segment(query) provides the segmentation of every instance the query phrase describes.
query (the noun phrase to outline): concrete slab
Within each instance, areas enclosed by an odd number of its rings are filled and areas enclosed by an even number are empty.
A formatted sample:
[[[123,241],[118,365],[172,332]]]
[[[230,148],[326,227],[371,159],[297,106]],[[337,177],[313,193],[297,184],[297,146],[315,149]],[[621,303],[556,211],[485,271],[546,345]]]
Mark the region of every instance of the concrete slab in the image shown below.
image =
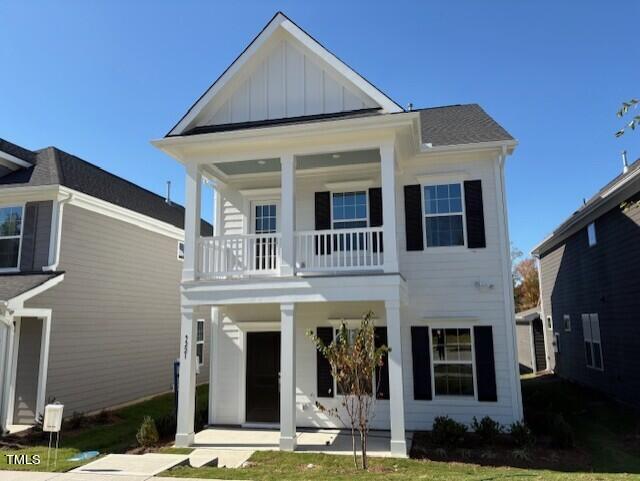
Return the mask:
[[[153,476],[178,465],[188,463],[189,455],[183,455],[147,453],[142,455],[111,454],[85,465],[75,469],[71,473],[84,474],[98,474],[114,476]],[[91,477],[88,481],[101,481]],[[84,479],[80,479],[77,481],[84,481]]]
[[[189,455],[189,463],[191,467],[198,468],[205,466],[218,466],[218,458],[216,450],[210,449],[194,449]]]
[[[211,465],[223,468],[237,468],[250,458],[254,451],[252,450],[228,449],[228,450],[208,448],[200,448],[195,450],[194,450],[190,456],[190,463],[192,467],[201,467],[207,464],[201,464],[197,465],[200,461],[208,458],[216,461]]]
[[[48,481],[60,475],[60,473],[41,472],[19,471],[0,471],[0,479],[10,481]]]
[[[154,477],[149,480],[150,481],[202,481],[202,478],[186,478],[164,477]],[[207,481],[240,481],[238,480],[229,480],[213,479],[207,478]],[[248,480],[243,480],[246,481]]]
[[[52,479],[51,481],[147,481],[150,477],[146,475],[141,475],[110,474],[88,473],[68,472],[70,473],[64,473]]]

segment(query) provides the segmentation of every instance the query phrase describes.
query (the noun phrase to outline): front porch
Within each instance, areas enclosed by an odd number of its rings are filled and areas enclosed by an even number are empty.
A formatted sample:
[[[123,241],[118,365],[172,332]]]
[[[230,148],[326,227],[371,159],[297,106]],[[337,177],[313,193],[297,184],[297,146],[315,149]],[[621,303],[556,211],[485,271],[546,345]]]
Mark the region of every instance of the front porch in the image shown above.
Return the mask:
[[[268,451],[279,450],[280,431],[274,428],[268,429],[216,426],[211,426],[195,434],[193,447],[222,450],[257,451]],[[336,429],[322,429],[298,428],[296,432],[297,444],[297,451],[328,454],[347,455],[352,455],[352,442],[350,433],[346,430]],[[389,431],[372,430],[369,435],[368,454],[375,457],[391,457],[390,444],[391,436]],[[406,440],[408,450],[410,450],[412,438],[412,433],[407,433]]]

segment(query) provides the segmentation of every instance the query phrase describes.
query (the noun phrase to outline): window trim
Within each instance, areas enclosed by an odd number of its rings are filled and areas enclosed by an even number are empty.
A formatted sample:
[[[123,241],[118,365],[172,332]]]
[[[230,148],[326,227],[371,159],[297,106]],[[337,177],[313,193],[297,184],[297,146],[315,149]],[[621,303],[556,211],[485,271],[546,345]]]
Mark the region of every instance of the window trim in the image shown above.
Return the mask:
[[[455,324],[436,324],[428,326],[429,336],[429,355],[431,360],[430,364],[431,374],[431,382],[432,398],[431,402],[436,401],[478,401],[477,374],[475,351],[475,338],[473,325]],[[458,396],[454,395],[437,395],[435,387],[435,367],[436,361],[433,355],[433,329],[467,329],[470,331],[471,353],[471,362],[467,361],[437,361],[438,364],[469,364],[472,366],[473,396],[462,395]]]
[[[196,350],[197,366],[204,366],[204,346],[206,334],[205,336],[205,319],[197,319],[196,324]],[[197,350],[197,345],[202,345],[202,359],[198,359]],[[198,340],[198,325],[202,324],[202,340]]]
[[[330,192],[330,219],[331,231],[338,230],[342,230],[365,229],[370,227],[370,208],[369,189],[367,188],[362,189],[356,188],[346,188],[348,189],[332,190]],[[363,227],[355,228],[335,229],[334,224],[333,199],[335,194],[355,193],[364,191],[365,195],[366,202],[365,207],[365,219],[366,225]],[[345,220],[339,220],[335,222],[345,222]],[[354,221],[360,221],[358,220],[351,220]]]
[[[436,250],[440,252],[444,250],[458,250],[467,248],[467,234],[466,211],[464,185],[464,179],[456,178],[442,178],[438,177],[433,179],[422,178],[420,183],[421,193],[421,205],[423,233],[424,252],[432,251]],[[462,215],[463,237],[463,244],[447,246],[430,246],[428,242],[427,224],[426,220],[427,216],[432,217],[449,216],[452,215]],[[430,186],[449,185],[452,184],[459,184],[461,192],[461,204],[462,209],[460,214],[456,213],[454,214],[449,213],[443,214],[427,214],[425,202],[425,187]]]
[[[20,270],[22,250],[23,243],[24,229],[25,218],[26,208],[26,203],[17,203],[13,204],[0,204],[0,209],[10,208],[17,207],[21,208],[21,215],[20,236],[0,236],[0,239],[12,239],[19,238],[19,245],[17,263],[16,267],[0,267],[0,273],[4,273],[19,272]]]
[[[571,316],[568,314],[564,314],[563,317],[563,328],[565,332],[571,332],[571,327],[572,329],[571,322]]]
[[[585,347],[588,342],[591,354],[592,364],[589,364],[586,354],[586,350],[584,353],[585,357],[585,364],[587,368],[603,372],[604,370],[604,365],[602,343],[599,321],[599,317],[598,313],[583,313],[581,317],[583,328],[583,344]],[[598,325],[599,340],[594,342],[591,327],[594,315]],[[594,343],[599,345],[599,351],[600,367],[596,366],[594,361],[595,357],[595,351],[593,347]],[[589,323],[589,338],[586,337],[584,327],[585,316],[587,316]]]
[[[597,245],[597,237],[595,221],[588,224],[587,227],[588,246],[593,247]]]

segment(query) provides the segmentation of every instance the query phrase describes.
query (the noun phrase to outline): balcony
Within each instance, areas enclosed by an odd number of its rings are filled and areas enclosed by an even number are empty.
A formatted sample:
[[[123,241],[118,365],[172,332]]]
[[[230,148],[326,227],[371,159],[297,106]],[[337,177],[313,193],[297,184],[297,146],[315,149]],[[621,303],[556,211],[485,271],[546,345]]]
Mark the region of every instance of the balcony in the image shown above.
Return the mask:
[[[294,232],[295,260],[293,275],[318,275],[349,272],[380,272],[384,270],[383,238],[383,227],[369,227],[369,228],[299,231]],[[282,233],[271,233],[269,234],[246,234],[205,237],[200,238],[198,244],[198,261],[197,278],[205,280],[278,276],[291,274],[282,271]]]

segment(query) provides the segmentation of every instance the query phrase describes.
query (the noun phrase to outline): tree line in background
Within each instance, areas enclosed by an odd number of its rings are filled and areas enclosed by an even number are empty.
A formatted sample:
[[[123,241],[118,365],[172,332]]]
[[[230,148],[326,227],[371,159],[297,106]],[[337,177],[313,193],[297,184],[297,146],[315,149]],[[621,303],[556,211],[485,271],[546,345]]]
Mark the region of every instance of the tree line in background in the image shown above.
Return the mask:
[[[530,257],[524,257],[524,253],[516,247],[512,245],[511,253],[512,269],[512,274],[514,289],[515,310],[518,312],[538,306],[540,293],[539,286],[539,276],[536,261]]]

